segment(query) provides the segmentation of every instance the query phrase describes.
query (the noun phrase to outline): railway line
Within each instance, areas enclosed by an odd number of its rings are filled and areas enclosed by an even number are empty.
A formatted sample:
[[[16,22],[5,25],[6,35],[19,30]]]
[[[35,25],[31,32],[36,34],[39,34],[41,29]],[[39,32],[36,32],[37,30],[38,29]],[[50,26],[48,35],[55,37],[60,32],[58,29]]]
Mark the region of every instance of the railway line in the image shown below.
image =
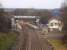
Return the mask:
[[[50,45],[46,38],[41,38],[45,35],[42,36],[40,31],[37,29],[36,29],[32,27],[37,27],[32,25],[32,26],[31,28],[31,24],[26,23],[28,24],[25,23],[22,27],[21,25],[22,29],[20,32],[19,38],[17,39],[19,39],[17,45],[16,46],[16,50],[53,50],[53,46],[52,48],[51,43]]]

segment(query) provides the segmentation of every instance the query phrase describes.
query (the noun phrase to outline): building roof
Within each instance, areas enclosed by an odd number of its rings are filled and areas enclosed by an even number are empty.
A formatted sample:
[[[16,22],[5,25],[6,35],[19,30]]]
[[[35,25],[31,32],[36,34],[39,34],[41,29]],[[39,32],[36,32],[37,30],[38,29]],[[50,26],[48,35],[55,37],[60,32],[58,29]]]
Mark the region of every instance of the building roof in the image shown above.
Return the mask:
[[[60,17],[52,17],[47,21],[50,21],[54,19],[61,20],[61,21],[64,20]]]

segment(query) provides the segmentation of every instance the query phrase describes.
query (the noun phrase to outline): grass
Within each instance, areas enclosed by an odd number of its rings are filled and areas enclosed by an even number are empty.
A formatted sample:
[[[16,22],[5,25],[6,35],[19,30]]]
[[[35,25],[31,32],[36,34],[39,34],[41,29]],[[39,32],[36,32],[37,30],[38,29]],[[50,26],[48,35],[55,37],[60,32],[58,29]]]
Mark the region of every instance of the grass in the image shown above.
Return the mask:
[[[0,50],[8,50],[9,47],[15,43],[17,35],[16,33],[10,33],[12,32],[8,33],[0,33]]]
[[[67,50],[67,46],[66,48],[65,45],[63,45],[61,40],[56,40],[52,39],[54,40],[50,39],[52,40],[47,40],[53,45],[54,49],[55,50]]]
[[[54,50],[67,50],[67,44],[65,43],[64,45],[62,40],[54,39],[48,39],[48,42],[52,44],[54,48]],[[55,32],[58,34],[63,34],[63,35],[67,33],[67,32]],[[51,31],[50,35],[52,33]],[[54,34],[54,33],[53,32],[53,34]]]

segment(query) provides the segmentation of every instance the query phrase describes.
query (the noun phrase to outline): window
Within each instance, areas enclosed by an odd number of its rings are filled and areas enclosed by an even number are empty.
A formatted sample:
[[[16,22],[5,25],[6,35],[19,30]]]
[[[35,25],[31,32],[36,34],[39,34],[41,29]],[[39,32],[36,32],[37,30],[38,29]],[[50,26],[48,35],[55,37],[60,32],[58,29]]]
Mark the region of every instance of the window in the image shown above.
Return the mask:
[[[59,23],[55,23],[55,26],[59,25],[57,24]]]
[[[50,26],[53,26],[53,23],[51,23]]]

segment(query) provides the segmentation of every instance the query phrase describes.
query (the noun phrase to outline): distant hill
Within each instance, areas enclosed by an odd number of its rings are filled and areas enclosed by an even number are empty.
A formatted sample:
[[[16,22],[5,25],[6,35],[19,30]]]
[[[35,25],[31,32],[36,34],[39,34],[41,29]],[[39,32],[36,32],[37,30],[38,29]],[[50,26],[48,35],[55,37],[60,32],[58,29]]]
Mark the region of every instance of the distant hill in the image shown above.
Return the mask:
[[[5,8],[4,11],[10,14],[10,13],[14,15],[29,15],[30,16],[31,15],[36,16],[40,16],[50,14],[50,11],[52,10],[44,9],[24,9],[18,8],[14,9],[16,8],[12,8],[8,9],[10,8]]]

